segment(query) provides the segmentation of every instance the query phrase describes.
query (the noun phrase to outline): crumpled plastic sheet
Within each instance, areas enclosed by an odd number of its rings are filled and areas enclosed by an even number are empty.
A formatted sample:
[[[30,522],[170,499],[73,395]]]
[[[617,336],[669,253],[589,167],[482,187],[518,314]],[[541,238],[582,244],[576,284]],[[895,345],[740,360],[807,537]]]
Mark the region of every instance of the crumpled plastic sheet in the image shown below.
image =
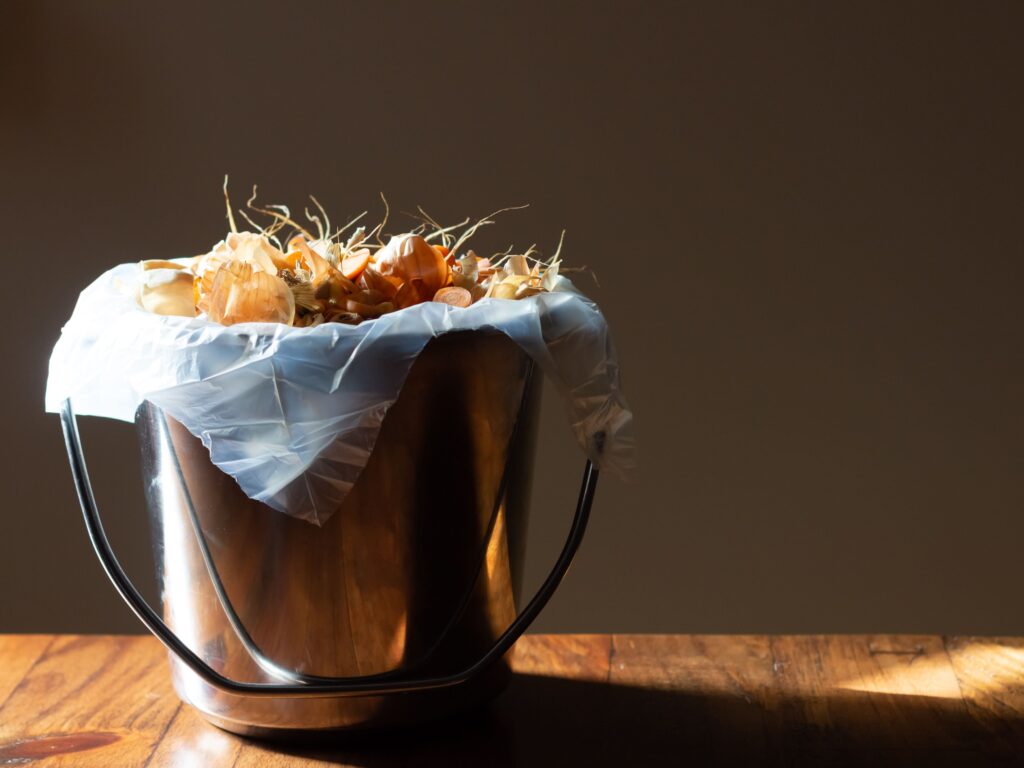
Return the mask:
[[[466,309],[428,302],[357,325],[331,323],[305,329],[263,322],[221,326],[204,318],[158,316],[141,309],[135,296],[143,273],[137,264],[122,264],[103,274],[83,292],[51,355],[45,410],[57,413],[67,397],[77,413],[133,421],[139,404],[150,400],[203,441],[215,465],[233,477],[247,495],[287,514],[321,525],[340,505],[367,462],[385,414],[395,400],[416,357],[433,337],[455,330],[490,329],[501,331],[518,344],[556,384],[566,401],[570,424],[583,450],[598,467],[625,477],[634,464],[633,418],[620,391],[617,359],[605,320],[595,304],[576,292],[566,278],[559,278],[559,290],[515,301],[484,299]]]

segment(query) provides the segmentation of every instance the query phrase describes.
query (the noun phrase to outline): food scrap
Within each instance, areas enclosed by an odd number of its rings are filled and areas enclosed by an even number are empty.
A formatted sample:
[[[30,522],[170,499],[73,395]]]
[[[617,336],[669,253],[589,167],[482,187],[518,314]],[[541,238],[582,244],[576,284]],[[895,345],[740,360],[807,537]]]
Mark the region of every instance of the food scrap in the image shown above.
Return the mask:
[[[466,246],[469,239],[482,227],[493,223],[498,211],[474,222],[468,219],[446,228],[420,209],[416,217],[420,223],[410,231],[385,238],[383,231],[389,217],[386,202],[384,219],[372,229],[358,225],[365,212],[334,231],[323,207],[311,196],[315,211],[304,211],[310,227],[297,223],[286,205],[256,205],[256,189],[240,214],[254,231],[238,231],[225,180],[224,194],[230,233],[208,253],[179,261],[151,260],[141,262],[143,277],[138,298],[143,309],[156,314],[193,317],[202,315],[223,326],[246,322],[273,322],[300,327],[313,326],[328,322],[355,324],[426,302],[437,302],[455,308],[465,308],[483,299],[515,300],[559,289],[562,241],[552,257],[542,260],[534,245],[519,254],[511,249],[482,258]]]

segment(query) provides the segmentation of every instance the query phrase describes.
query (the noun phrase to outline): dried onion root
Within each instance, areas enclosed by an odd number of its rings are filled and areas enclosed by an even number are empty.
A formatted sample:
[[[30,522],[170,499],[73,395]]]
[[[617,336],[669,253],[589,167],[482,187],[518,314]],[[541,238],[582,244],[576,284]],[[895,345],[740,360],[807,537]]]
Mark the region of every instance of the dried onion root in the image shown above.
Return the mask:
[[[412,216],[419,222],[412,231],[389,236],[384,233],[390,211],[386,198],[383,221],[373,227],[359,226],[344,240],[343,236],[367,214],[363,212],[332,233],[329,215],[315,197],[309,196],[316,211],[304,210],[309,227],[296,222],[286,205],[256,205],[256,187],[244,208],[233,212],[225,178],[224,196],[230,233],[207,254],[177,261],[147,260],[139,263],[144,274],[138,297],[141,307],[156,314],[192,317],[204,314],[212,321],[227,325],[245,322],[272,322],[307,327],[329,322],[357,323],[432,300],[458,310],[483,299],[517,300],[560,289],[560,259],[564,233],[552,258],[542,261],[533,245],[520,254],[510,249],[486,258],[463,248],[479,228],[493,224],[495,215],[523,207],[502,209],[474,222],[468,218],[456,225],[444,226],[420,208]],[[255,231],[238,231],[235,212]],[[254,217],[268,220],[263,226]]]

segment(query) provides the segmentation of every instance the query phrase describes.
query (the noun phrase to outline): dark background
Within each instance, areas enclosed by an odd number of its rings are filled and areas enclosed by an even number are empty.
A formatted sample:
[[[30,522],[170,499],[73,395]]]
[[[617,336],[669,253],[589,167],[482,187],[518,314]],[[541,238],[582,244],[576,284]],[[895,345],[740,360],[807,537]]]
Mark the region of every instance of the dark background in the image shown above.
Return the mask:
[[[0,5],[0,165],[3,183],[3,430],[0,631],[135,631],[138,626],[108,585],[87,546],[55,417],[41,411],[48,353],[81,288],[114,263],[203,252],[224,235],[220,180],[230,172],[239,198],[256,181],[266,199],[298,205],[312,191],[338,218],[374,206],[382,189],[397,209],[422,204],[445,221],[529,201],[480,240],[484,248],[537,241],[550,250],[567,228],[566,261],[592,266],[601,284],[580,283],[602,306],[615,333],[642,450],[642,469],[633,485],[603,479],[587,541],[568,579],[537,625],[540,630],[718,632],[934,631],[1024,634],[1019,558],[1024,529],[1022,362],[1022,7],[1015,3],[516,3],[34,3]],[[144,578],[149,548],[131,426],[89,418],[84,432],[98,495],[127,564]],[[535,583],[560,546],[582,466],[554,396],[547,398],[528,565]]]

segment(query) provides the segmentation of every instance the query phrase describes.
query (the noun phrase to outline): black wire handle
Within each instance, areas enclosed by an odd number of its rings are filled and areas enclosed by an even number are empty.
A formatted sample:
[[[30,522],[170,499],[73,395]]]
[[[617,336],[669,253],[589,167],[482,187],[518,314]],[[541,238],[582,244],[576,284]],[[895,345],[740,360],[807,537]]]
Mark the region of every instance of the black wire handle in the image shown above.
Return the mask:
[[[254,683],[236,681],[218,673],[189,648],[148,604],[129,579],[114,554],[105,533],[88,476],[76,419],[70,400],[66,398],[61,405],[61,420],[71,468],[90,541],[104,569],[117,591],[145,626],[183,663],[210,685],[220,690],[238,695],[277,697],[330,697],[378,695],[450,687],[467,681],[507,652],[545,606],[565,575],[585,533],[599,472],[589,459],[586,463],[575,515],[564,546],[551,572],[534,596],[492,647],[475,663],[458,673],[431,677],[379,680],[341,679],[330,682],[303,684]]]

